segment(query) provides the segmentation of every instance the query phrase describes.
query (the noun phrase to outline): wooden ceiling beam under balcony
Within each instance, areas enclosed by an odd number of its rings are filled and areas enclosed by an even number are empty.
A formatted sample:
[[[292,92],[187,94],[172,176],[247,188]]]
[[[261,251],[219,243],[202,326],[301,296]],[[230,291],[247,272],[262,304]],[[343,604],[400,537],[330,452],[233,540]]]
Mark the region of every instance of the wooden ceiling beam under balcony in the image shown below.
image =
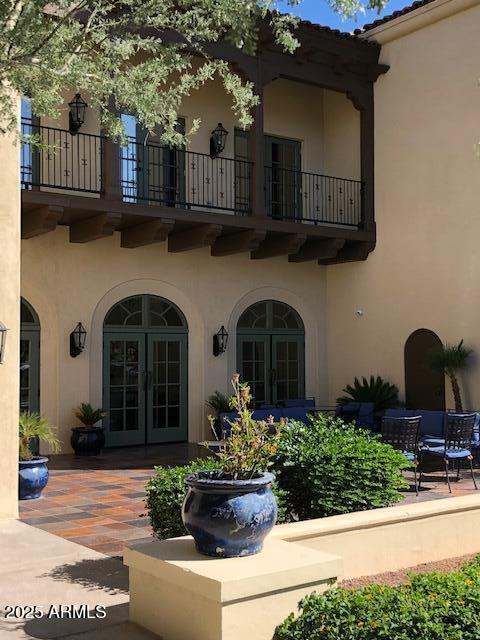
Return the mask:
[[[79,220],[70,225],[70,242],[75,243],[85,243],[93,241],[113,235],[114,232],[121,220],[121,215],[114,213],[102,213],[83,220]]]
[[[176,221],[170,219],[160,218],[141,223],[121,230],[121,248],[136,248],[160,242],[164,242],[173,228]]]
[[[302,245],[307,241],[307,235],[303,233],[298,233],[296,234],[290,234],[269,236],[262,242],[258,248],[251,252],[251,259],[264,259],[284,255],[288,255],[297,253]]]
[[[341,239],[323,239],[319,240],[309,240],[302,246],[296,254],[289,255],[288,260],[291,262],[295,262],[299,263],[314,260],[335,258],[346,242],[342,239]]]
[[[168,251],[176,253],[213,245],[222,231],[222,225],[214,224],[200,224],[195,226],[170,234],[168,238]]]
[[[326,265],[360,261],[366,260],[370,252],[372,252],[375,247],[375,241],[367,241],[365,242],[360,242],[347,244],[340,250],[336,256],[331,258],[318,260],[318,265]]]
[[[63,214],[63,207],[51,205],[44,205],[28,211],[24,212],[22,216],[21,229],[21,235],[22,239],[29,239],[55,230],[59,221]]]
[[[250,252],[256,250],[260,244],[266,237],[266,231],[258,229],[251,229],[234,233],[217,238],[211,250],[211,255],[216,257],[225,256],[246,252]]]

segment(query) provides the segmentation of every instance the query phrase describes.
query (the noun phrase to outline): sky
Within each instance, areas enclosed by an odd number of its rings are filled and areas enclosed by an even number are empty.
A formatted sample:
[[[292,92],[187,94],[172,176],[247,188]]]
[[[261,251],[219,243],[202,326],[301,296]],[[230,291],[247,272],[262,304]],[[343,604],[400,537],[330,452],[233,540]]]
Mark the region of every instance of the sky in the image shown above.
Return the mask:
[[[379,14],[376,10],[359,14],[356,19],[343,19],[330,8],[327,0],[303,0],[300,5],[293,8],[285,2],[279,1],[280,9],[294,13],[302,18],[315,23],[349,32],[383,16],[388,15],[395,11],[411,4],[414,0],[390,0],[387,4],[386,8]]]

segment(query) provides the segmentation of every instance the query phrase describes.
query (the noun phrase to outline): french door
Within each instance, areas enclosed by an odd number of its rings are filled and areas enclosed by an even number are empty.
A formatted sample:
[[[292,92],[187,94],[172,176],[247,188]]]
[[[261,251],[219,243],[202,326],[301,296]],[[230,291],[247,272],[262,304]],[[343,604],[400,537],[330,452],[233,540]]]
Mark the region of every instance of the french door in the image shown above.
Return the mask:
[[[20,412],[39,412],[39,400],[40,390],[39,386],[40,374],[40,332],[33,330],[22,330],[20,338]]]
[[[301,162],[301,145],[299,141],[269,136],[265,136],[266,183],[267,211],[272,218],[282,218],[302,219],[302,185]]]
[[[256,406],[280,403],[289,399],[303,398],[305,393],[304,364],[304,335],[277,335],[254,334],[250,335],[239,335],[237,341],[238,348],[237,361],[242,381],[249,382],[254,400]]]
[[[107,412],[105,422],[107,446],[135,445],[187,440],[187,334],[162,333],[111,332],[104,334],[104,407]]]

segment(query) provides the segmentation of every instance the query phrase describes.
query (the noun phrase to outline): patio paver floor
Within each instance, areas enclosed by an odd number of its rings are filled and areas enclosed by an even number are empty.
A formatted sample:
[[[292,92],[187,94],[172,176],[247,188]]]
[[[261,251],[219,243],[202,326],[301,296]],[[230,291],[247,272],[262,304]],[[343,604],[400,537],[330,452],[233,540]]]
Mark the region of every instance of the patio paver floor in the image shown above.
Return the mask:
[[[151,540],[152,532],[148,518],[141,515],[145,513],[145,484],[154,473],[153,466],[162,464],[175,465],[184,463],[201,455],[201,449],[194,445],[159,445],[148,447],[108,451],[100,456],[85,458],[64,455],[52,456],[49,466],[50,479],[41,499],[30,501],[20,501],[20,519],[26,523],[110,556],[121,555],[123,546]],[[429,472],[424,477],[422,489],[418,498],[413,490],[405,492],[404,504],[408,504],[449,497],[444,472]],[[475,491],[468,471],[462,471],[460,482],[452,482],[452,496],[468,495]],[[413,484],[413,474],[408,473],[404,475]],[[476,469],[477,482],[480,488],[480,471]]]

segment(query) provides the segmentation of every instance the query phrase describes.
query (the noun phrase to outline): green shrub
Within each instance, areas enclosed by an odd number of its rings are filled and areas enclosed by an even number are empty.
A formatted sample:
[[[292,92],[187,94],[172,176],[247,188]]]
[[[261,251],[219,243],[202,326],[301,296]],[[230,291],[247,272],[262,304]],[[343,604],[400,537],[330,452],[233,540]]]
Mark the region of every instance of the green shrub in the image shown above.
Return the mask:
[[[300,615],[296,619],[292,613],[276,630],[273,640],[479,640],[480,633],[480,558],[476,559],[457,572],[448,574],[435,573],[411,576],[411,583],[393,587],[374,585],[354,590],[336,588],[321,594],[311,594],[300,602]]]
[[[182,466],[168,467],[159,466],[155,468],[156,473],[148,482],[146,486],[146,509],[155,535],[161,539],[187,535],[181,516],[181,508],[186,492],[184,481],[185,476],[189,473],[201,470],[211,470],[219,468],[219,461],[214,458],[198,459],[187,465]],[[277,522],[285,522],[285,508],[283,494],[275,485],[273,489],[277,498],[278,510]]]
[[[370,436],[368,432],[351,425],[346,425],[340,420],[320,415],[308,427],[297,422],[293,428],[283,430],[278,446],[277,454],[272,469],[281,488],[285,493],[284,499],[289,513],[302,520],[376,508],[394,504],[403,498],[398,490],[407,487],[400,470],[411,466],[402,453],[383,443],[376,437]]]

